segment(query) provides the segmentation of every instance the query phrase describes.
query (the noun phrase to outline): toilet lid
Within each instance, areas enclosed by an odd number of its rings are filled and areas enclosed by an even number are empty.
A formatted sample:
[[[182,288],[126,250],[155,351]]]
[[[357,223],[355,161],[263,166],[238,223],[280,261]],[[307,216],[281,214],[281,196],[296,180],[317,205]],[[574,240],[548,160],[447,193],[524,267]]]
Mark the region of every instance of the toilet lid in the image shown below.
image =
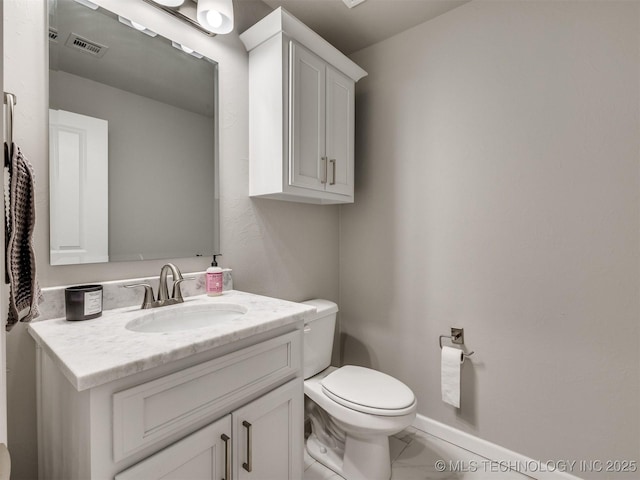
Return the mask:
[[[362,412],[384,415],[405,415],[415,404],[415,396],[409,387],[393,377],[378,371],[363,367],[349,365],[339,368],[320,381],[326,395],[338,403]]]

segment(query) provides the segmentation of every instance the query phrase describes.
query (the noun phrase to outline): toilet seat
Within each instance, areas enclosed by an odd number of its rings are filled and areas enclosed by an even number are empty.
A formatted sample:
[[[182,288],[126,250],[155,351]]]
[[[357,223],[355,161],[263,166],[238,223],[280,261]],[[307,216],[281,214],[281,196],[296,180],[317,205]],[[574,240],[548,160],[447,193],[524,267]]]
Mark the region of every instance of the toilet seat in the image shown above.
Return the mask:
[[[398,416],[405,415],[415,409],[416,400],[412,391],[404,384],[393,377],[378,371],[363,367],[348,365],[334,371],[322,379],[320,383],[324,394],[337,403],[351,409],[364,413],[383,416]]]

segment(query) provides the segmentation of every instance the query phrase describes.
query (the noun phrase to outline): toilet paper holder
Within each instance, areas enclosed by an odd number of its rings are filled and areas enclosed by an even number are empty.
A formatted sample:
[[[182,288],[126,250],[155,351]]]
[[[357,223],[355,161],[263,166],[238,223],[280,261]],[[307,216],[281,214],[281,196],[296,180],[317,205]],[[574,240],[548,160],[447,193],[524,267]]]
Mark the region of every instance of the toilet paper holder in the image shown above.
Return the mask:
[[[453,344],[458,345],[464,345],[464,328],[459,328],[451,327],[451,335],[439,335],[439,346],[441,350],[443,348],[442,341],[443,338],[449,338]],[[476,353],[473,351],[469,353],[461,352],[464,358],[468,357]]]

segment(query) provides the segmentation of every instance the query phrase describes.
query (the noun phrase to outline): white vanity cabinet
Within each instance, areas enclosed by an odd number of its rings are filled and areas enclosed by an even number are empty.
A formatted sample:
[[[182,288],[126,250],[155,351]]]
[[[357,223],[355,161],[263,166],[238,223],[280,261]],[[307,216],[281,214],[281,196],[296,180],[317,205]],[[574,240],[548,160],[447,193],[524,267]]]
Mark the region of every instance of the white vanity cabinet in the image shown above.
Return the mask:
[[[302,400],[297,383],[292,381],[177,442],[115,476],[115,480],[165,479],[196,480],[260,480],[301,479],[301,472],[298,463],[289,461],[299,456],[302,443],[298,419],[302,408]]]
[[[303,426],[303,404],[301,324],[265,333],[78,392],[65,377],[58,366],[42,348],[37,348],[38,366],[39,471],[41,479],[92,480],[110,479],[123,480],[158,479],[202,480],[206,479],[227,480],[298,480],[302,478]]]
[[[250,196],[321,204],[353,203],[354,196],[355,82],[366,75],[365,71],[282,8],[278,8],[240,36],[249,52],[250,156]]]

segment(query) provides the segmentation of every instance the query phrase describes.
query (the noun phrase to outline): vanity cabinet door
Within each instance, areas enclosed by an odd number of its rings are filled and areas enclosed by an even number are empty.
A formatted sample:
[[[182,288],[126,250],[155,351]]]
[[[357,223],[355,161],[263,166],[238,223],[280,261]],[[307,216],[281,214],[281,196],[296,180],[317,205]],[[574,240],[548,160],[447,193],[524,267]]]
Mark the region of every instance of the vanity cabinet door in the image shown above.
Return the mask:
[[[231,435],[231,415],[227,415],[221,419],[188,436],[124,471],[115,476],[115,480],[213,480],[230,480],[228,464],[231,445],[229,444]]]
[[[301,382],[293,380],[282,386],[233,412],[234,450],[234,480],[298,480],[302,479],[303,435],[303,391]]]

